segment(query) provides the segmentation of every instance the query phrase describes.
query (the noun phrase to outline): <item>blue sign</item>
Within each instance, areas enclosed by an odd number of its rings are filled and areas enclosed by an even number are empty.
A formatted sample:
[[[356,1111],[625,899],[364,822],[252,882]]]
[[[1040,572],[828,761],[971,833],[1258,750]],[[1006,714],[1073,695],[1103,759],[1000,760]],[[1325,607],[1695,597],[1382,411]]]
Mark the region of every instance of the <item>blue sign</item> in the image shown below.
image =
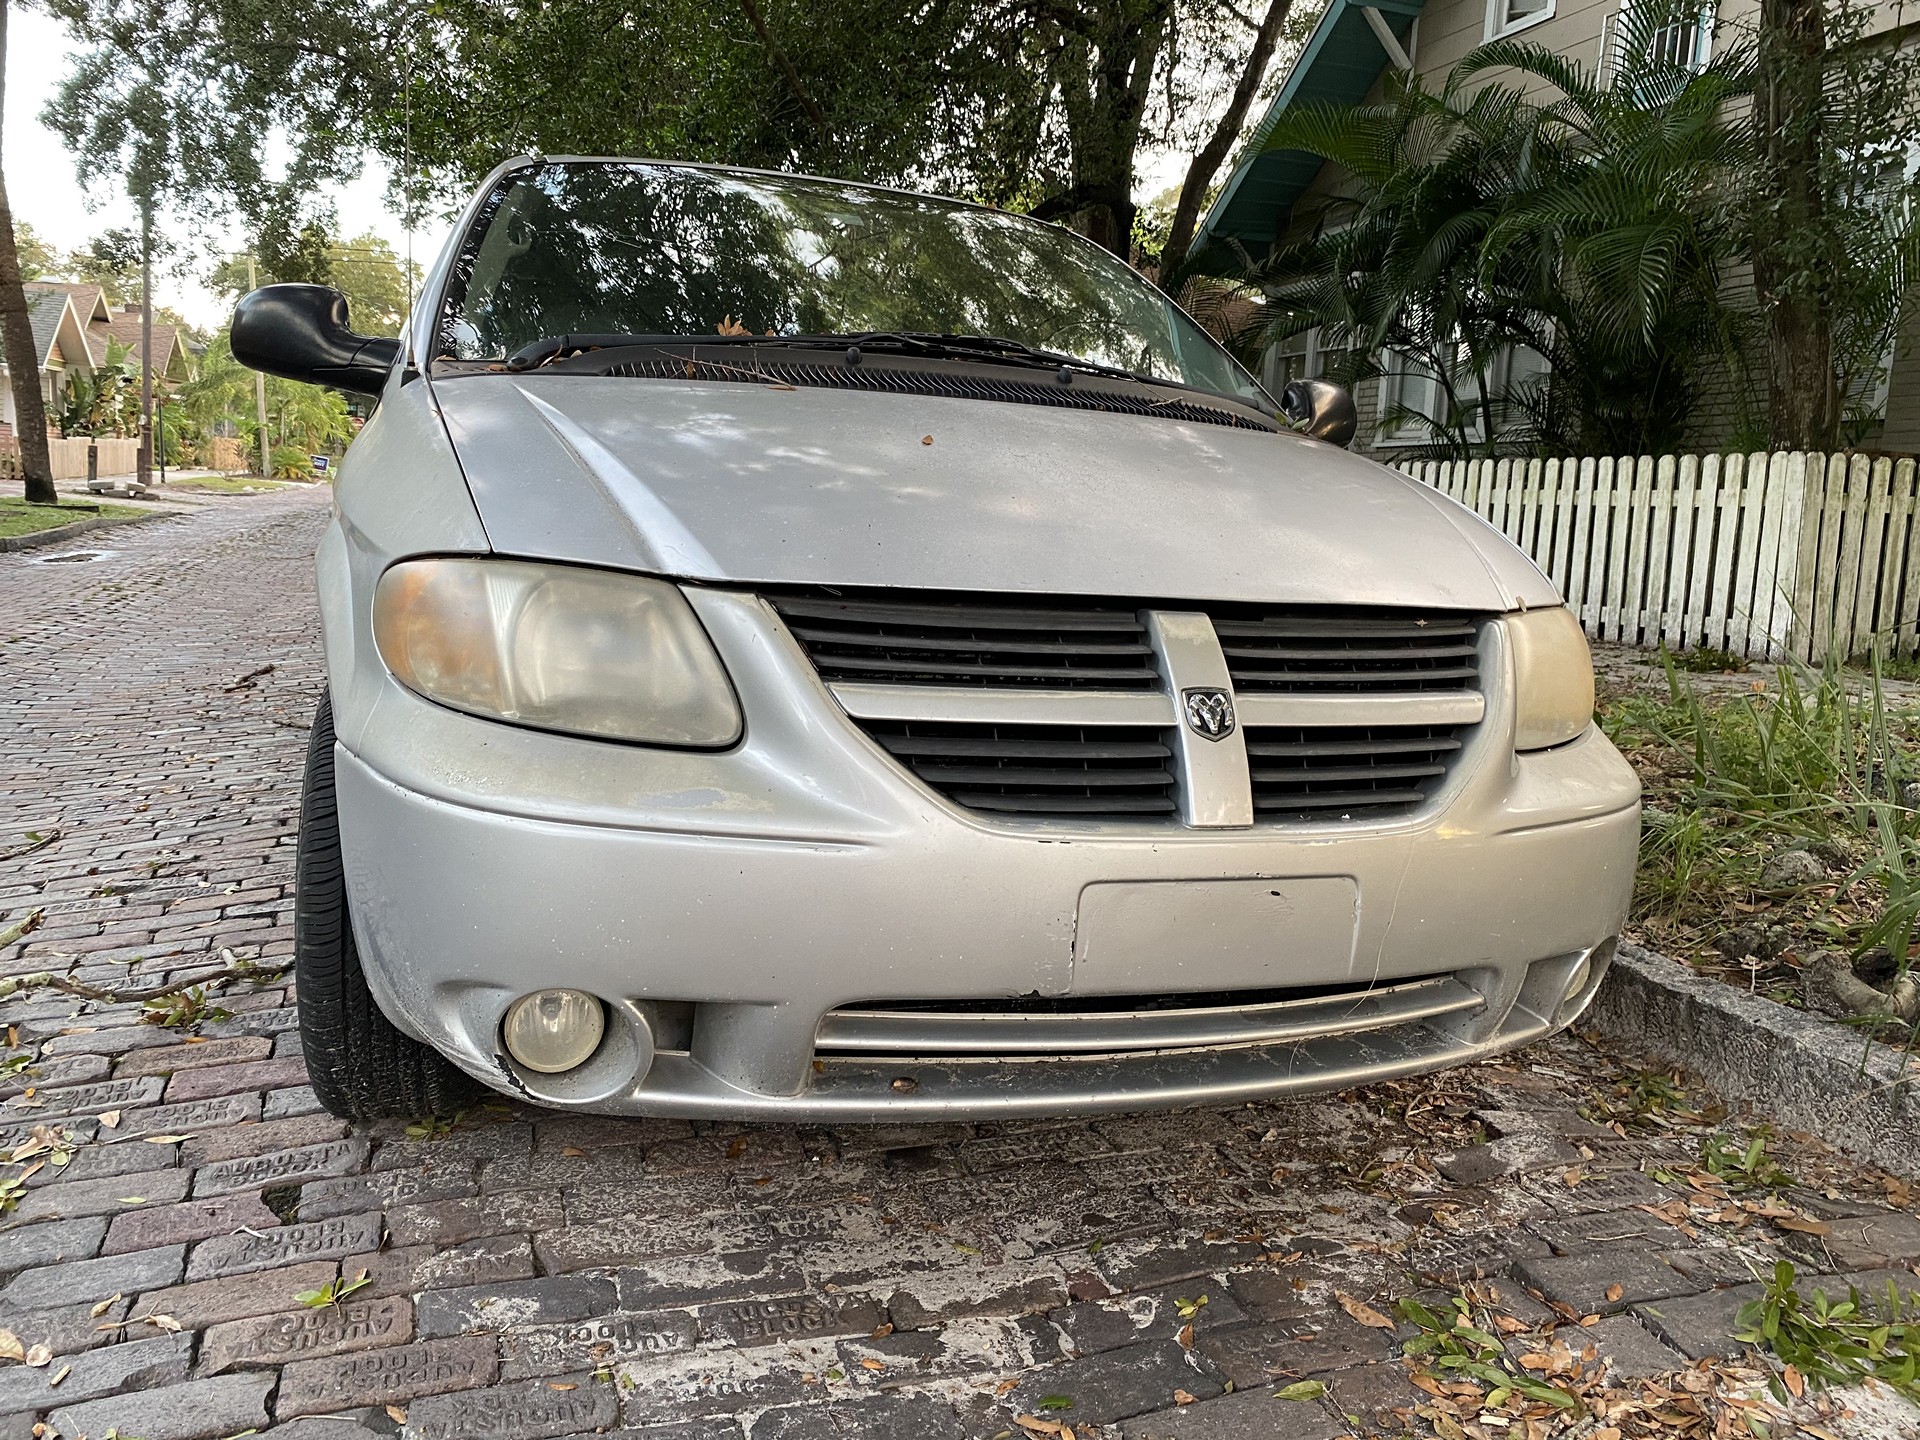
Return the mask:
[[[323,455],[311,455],[310,458],[313,470],[321,475],[327,473],[330,467],[330,457]]]

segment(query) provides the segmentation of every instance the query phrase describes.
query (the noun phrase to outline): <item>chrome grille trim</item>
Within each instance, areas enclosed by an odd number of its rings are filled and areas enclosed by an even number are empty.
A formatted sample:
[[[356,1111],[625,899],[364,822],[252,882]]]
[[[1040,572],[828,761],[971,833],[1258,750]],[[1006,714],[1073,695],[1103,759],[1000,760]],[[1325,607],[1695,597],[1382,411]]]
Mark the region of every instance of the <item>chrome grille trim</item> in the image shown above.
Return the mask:
[[[1334,993],[1240,1005],[1214,1005],[1189,1008],[1048,1010],[1026,1015],[983,1008],[970,1012],[962,1001],[938,1008],[841,1007],[823,1017],[816,1044],[816,1053],[987,1060],[1026,1056],[1101,1056],[1184,1049],[1290,1044],[1417,1023],[1480,1009],[1485,998],[1449,974]]]

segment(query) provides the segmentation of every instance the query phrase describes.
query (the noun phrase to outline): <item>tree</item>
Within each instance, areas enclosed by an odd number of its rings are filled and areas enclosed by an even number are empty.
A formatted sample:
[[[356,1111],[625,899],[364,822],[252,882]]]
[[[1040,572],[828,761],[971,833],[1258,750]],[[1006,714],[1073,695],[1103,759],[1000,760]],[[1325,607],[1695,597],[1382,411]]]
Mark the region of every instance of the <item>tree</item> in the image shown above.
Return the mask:
[[[1203,205],[1220,168],[1238,138],[1292,7],[1292,0],[1269,0],[1268,10],[1254,33],[1252,44],[1230,100],[1210,136],[1193,157],[1180,190],[1161,260],[1162,274],[1170,280],[1182,272]]]
[[[26,500],[39,504],[59,503],[52,478],[44,400],[41,392],[39,358],[27,308],[18,247],[4,176],[0,171],[0,335],[9,372],[15,410],[14,433],[20,449]],[[10,0],[0,0],[0,115],[4,115],[7,22]]]
[[[307,220],[290,240],[277,240],[263,233],[255,239],[256,264],[252,283],[261,285],[284,282],[324,283],[339,289],[348,300],[350,321],[361,334],[397,334],[420,278],[417,265],[410,271],[388,242],[371,232],[342,241],[333,240],[321,220]],[[245,257],[230,257],[217,263],[206,278],[210,288],[238,298],[250,284]]]
[[[52,248],[41,241],[30,224],[16,218],[14,228],[19,267],[24,281],[33,281],[53,277],[62,269],[59,258]]]
[[[1681,443],[1703,370],[1733,362],[1738,321],[1721,293],[1728,266],[1739,254],[1739,224],[1728,181],[1744,169],[1745,132],[1727,110],[1747,89],[1749,56],[1741,46],[1726,48],[1699,74],[1654,41],[1680,11],[1678,5],[1636,4],[1620,20],[1620,45],[1642,59],[1630,85],[1607,85],[1593,71],[1534,44],[1496,40],[1472,53],[1432,92],[1416,77],[1398,77],[1377,106],[1297,106],[1280,115],[1264,143],[1323,156],[1344,171],[1350,190],[1327,203],[1314,229],[1252,272],[1268,302],[1272,334],[1320,327],[1349,381],[1379,374],[1388,362],[1427,378],[1441,401],[1426,414],[1400,416],[1432,432],[1436,448],[1459,456],[1506,442],[1586,454],[1660,453]],[[1546,358],[1546,379],[1502,382],[1498,362],[1517,350]],[[1522,83],[1487,82],[1492,71],[1516,72]]]
[[[943,189],[1069,221],[1124,254],[1130,237],[1135,159],[1144,138],[1184,132],[1226,103],[1220,76],[1242,77],[1254,37],[1225,0],[738,0],[731,7],[688,0],[369,0],[350,9],[323,0],[47,0],[79,41],[79,60],[46,117],[94,172],[125,166],[137,138],[163,157],[170,186],[234,206],[256,224],[299,203],[320,179],[352,174],[369,149],[393,165],[410,212],[469,186],[503,155],[531,152],[669,155]],[[271,176],[268,137],[285,153],[285,174]]]
[[[1902,311],[1920,298],[1920,187],[1906,171],[1912,137],[1920,131],[1920,66],[1900,50],[1898,37],[1874,34],[1875,7],[1857,0],[1762,0],[1756,29],[1757,73],[1752,117],[1756,163],[1748,201],[1748,227],[1755,288],[1768,329],[1767,374],[1772,443],[1778,448],[1832,450],[1847,438],[1849,411],[1884,362]]]
[[[60,268],[61,273],[72,282],[99,285],[105,293],[108,304],[116,308],[139,303],[141,295],[142,251],[141,235],[135,230],[115,228],[106,231],[67,254]]]

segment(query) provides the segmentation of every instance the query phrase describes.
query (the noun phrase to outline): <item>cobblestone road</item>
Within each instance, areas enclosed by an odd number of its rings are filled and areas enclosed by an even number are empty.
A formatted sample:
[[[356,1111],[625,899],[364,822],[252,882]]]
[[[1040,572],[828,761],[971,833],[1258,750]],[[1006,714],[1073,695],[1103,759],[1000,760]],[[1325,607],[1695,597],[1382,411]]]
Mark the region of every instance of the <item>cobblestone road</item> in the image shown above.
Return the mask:
[[[1724,1187],[1697,1167],[1714,1108],[1567,1038],[1497,1065],[1315,1101],[1064,1124],[812,1129],[600,1120],[497,1107],[436,1134],[343,1123],[319,1112],[306,1085],[286,979],[231,985],[213,1000],[231,1015],[174,1028],[144,1023],[139,1004],[86,1002],[30,984],[1,1001],[0,1139],[14,1156],[0,1232],[0,1321],[41,1364],[0,1363],[0,1440],[49,1435],[185,1440],[264,1430],[284,1440],[569,1436],[612,1430],[636,1440],[802,1440],[830,1436],[1307,1440],[1349,1434],[1528,1435],[1670,1435],[1747,1433],[1723,1394],[1756,1381],[1732,1338],[1734,1313],[1781,1254],[1811,1273],[1914,1284],[1920,1229],[1908,1191],[1787,1138],[1771,1149],[1796,1182],[1775,1196]],[[35,924],[0,947],[0,977],[48,971],[87,985],[140,988],[238,959],[277,965],[289,956],[297,774],[321,671],[309,566],[326,496],[297,491],[205,506],[191,518],[106,532],[99,546],[0,557],[0,933]],[[1486,1374],[1427,1377],[1398,1348],[1420,1332],[1393,1308],[1406,1296],[1460,1297],[1498,1340],[1479,1359],[1579,1396],[1568,1408],[1490,1394]],[[1911,1420],[1823,1401],[1828,1432],[1891,1436]],[[299,1296],[366,1276],[340,1304],[310,1309]]]

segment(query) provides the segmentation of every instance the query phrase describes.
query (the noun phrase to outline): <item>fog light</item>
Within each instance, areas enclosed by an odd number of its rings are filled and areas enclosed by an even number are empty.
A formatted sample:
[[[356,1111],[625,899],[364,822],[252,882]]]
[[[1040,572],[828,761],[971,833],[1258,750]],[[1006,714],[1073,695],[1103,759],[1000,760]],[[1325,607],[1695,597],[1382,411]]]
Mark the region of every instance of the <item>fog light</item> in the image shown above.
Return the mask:
[[[585,1062],[599,1046],[605,1029],[604,1007],[596,997],[574,990],[550,989],[533,992],[514,1001],[506,1014],[503,1029],[505,1047],[516,1061],[532,1071],[551,1074],[570,1070]]]

